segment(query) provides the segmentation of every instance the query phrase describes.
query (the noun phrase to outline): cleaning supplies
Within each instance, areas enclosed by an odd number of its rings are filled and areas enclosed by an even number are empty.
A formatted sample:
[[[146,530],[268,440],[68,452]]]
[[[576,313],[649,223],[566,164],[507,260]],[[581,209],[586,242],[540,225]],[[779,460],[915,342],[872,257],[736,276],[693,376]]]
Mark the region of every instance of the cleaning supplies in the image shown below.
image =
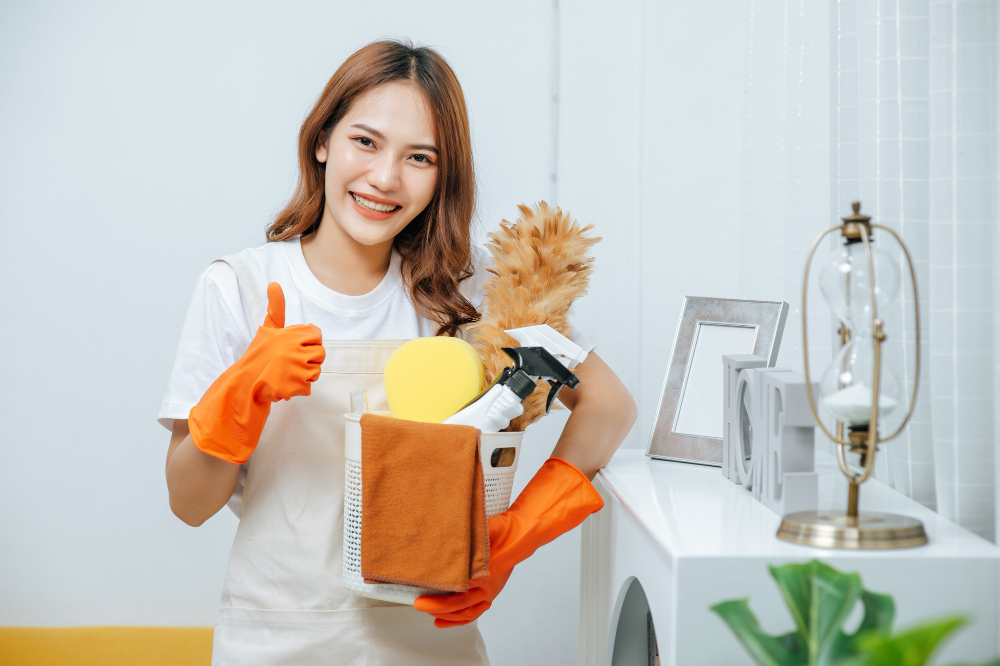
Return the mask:
[[[575,300],[586,293],[594,259],[587,253],[600,238],[585,235],[593,226],[581,226],[567,213],[542,201],[531,207],[519,205],[520,215],[514,224],[503,219],[498,231],[489,233],[486,247],[493,259],[490,276],[484,284],[483,320],[467,325],[473,346],[481,353],[485,367],[486,382],[492,382],[510,362],[502,348],[515,346],[506,330],[544,322],[563,335],[569,335],[572,329],[568,321],[569,312]],[[510,430],[521,431],[545,414],[545,399],[540,393],[529,396],[524,403],[524,413],[510,421]]]
[[[364,509],[364,522],[362,518],[363,485],[362,478],[367,472],[362,467],[362,439],[361,417],[345,415],[344,464],[344,500],[342,578],[345,588],[355,594],[363,597],[411,605],[418,595],[431,593],[428,588],[386,583],[370,584],[364,582],[361,563],[361,551],[362,523],[367,524],[368,508]],[[484,500],[487,518],[506,510],[510,504],[514,477],[517,471],[524,432],[500,432],[480,434],[480,463],[483,469]],[[453,448],[451,441],[440,438],[435,444],[417,449],[422,455],[420,463],[398,460],[404,469],[409,465],[423,466],[428,458],[434,461],[436,448]],[[422,477],[417,477],[417,486],[394,489],[400,496],[413,498],[408,506],[419,507],[424,503],[418,497],[421,492],[419,485]],[[386,421],[415,426],[434,426],[444,431],[451,431],[454,427],[437,424],[415,423],[390,418]],[[371,415],[388,416],[390,412],[378,410],[374,391]],[[452,478],[445,482],[435,481],[436,476],[430,476],[431,483],[447,483],[458,489]],[[412,448],[404,443],[400,452],[405,455]],[[455,452],[447,451],[444,458],[450,458]],[[430,530],[436,534],[440,523]],[[457,427],[459,433],[467,428]]]
[[[538,346],[543,347],[558,359],[567,369],[572,370],[587,358],[588,352],[571,340],[546,324],[504,330],[504,332],[516,339],[524,347]]]
[[[524,412],[522,401],[531,395],[540,379],[545,379],[552,387],[546,399],[545,410],[547,414],[558,391],[565,385],[573,389],[580,381],[570,370],[570,364],[574,367],[587,356],[587,352],[545,324],[504,331],[520,342],[537,344],[530,346],[501,348],[515,363],[513,368],[505,368],[494,383],[458,412],[444,420],[445,424],[473,425],[483,432],[498,432],[508,426],[510,421]]]
[[[396,349],[386,363],[384,371],[384,385],[386,397],[393,417],[422,422],[439,423],[454,413],[478,394],[485,383],[483,363],[477,352],[470,344],[459,338],[436,336],[416,338],[405,343]]]
[[[360,418],[361,433],[363,526],[360,537],[361,571],[365,583],[394,583],[444,591],[463,591],[468,589],[470,579],[488,575],[489,542],[483,466],[480,462],[480,438],[476,428],[417,422],[364,413]]]

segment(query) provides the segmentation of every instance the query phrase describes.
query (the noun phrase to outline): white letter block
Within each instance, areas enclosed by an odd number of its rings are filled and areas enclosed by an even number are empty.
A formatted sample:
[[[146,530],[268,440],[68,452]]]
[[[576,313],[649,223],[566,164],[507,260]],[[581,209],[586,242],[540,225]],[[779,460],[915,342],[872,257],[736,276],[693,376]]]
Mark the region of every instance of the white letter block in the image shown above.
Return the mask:
[[[722,355],[724,377],[723,381],[724,391],[724,421],[721,474],[737,485],[741,483],[739,474],[736,468],[736,454],[733,447],[739,447],[740,411],[739,398],[737,390],[737,381],[740,373],[743,369],[766,367],[766,359],[750,354]]]
[[[760,427],[761,438],[755,437],[754,452],[760,443],[765,454],[761,462],[759,483],[762,502],[779,515],[816,509],[818,500],[818,477],[814,470],[814,423],[807,397],[805,379],[801,373],[790,372],[770,373],[762,376],[763,401],[766,416]],[[813,392],[819,388],[814,383]]]
[[[767,433],[766,395],[763,384],[763,378],[768,374],[790,372],[784,368],[761,368],[744,369],[739,373],[736,385],[736,409],[739,410],[744,397],[748,405],[748,414],[750,422],[750,441],[744,441],[744,435],[737,415],[734,431],[733,446],[730,457],[737,472],[739,483],[752,493],[755,499],[761,500],[762,485],[760,481],[762,473],[761,468],[766,457]],[[751,450],[748,456],[747,447]]]

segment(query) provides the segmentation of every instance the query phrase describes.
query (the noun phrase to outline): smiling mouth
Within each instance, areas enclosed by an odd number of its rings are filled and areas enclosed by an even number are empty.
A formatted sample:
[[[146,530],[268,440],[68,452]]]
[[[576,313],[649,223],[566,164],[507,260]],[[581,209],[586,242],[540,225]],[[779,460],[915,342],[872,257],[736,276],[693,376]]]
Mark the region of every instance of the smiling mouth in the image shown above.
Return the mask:
[[[402,206],[382,204],[371,201],[360,196],[353,192],[350,192],[351,196],[357,204],[369,210],[382,213],[388,213],[393,212],[401,208]]]

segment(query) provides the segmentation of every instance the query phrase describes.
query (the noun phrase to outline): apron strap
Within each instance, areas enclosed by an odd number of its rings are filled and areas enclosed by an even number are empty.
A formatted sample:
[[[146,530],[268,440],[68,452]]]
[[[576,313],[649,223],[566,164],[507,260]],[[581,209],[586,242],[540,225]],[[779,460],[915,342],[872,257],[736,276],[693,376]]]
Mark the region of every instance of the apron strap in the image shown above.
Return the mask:
[[[251,332],[256,327],[262,325],[267,313],[261,293],[254,278],[244,260],[237,253],[214,260],[226,262],[234,269],[240,291],[249,306],[251,318]]]
[[[214,260],[226,262],[232,267],[236,275],[239,289],[244,299],[248,305],[252,321],[250,327],[252,336],[256,327],[262,325],[266,316],[266,309],[261,293],[253,276],[245,262],[240,256],[233,254]],[[227,505],[237,518],[242,519],[242,496],[250,462],[253,458],[252,454],[250,460],[240,465],[237,483],[231,498],[227,501]]]

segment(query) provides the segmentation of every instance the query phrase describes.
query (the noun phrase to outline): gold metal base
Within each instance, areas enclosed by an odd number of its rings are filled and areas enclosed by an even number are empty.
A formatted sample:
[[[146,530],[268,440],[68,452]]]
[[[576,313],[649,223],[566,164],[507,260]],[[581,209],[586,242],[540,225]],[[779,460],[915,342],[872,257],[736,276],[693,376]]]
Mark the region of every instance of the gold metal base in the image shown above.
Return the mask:
[[[808,511],[789,514],[784,517],[777,533],[778,538],[789,542],[825,548],[866,549],[886,549],[910,547],[926,544],[928,540],[921,522],[915,518],[893,514],[870,512],[861,512],[857,518],[851,518],[844,514],[828,511]]]

